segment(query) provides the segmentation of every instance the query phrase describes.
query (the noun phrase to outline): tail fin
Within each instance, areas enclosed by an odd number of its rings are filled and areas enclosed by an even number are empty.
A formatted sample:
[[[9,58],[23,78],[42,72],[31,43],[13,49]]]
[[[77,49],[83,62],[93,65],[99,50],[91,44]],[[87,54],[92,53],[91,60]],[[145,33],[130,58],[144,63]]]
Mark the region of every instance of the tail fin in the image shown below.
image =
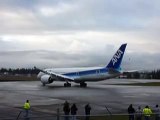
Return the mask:
[[[122,44],[115,54],[114,55],[107,66],[106,67],[108,68],[119,69],[121,64],[122,60],[125,50],[127,44]]]

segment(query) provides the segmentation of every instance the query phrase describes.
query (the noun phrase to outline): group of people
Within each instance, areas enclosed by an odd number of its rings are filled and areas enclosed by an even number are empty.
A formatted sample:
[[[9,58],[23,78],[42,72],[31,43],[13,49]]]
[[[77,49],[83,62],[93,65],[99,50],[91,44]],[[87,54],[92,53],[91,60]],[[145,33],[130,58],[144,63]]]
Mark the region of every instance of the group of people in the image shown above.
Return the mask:
[[[154,111],[155,116],[155,120],[160,120],[160,109],[158,105],[158,103],[152,111],[151,108],[147,105],[146,104],[145,108],[141,109],[141,108],[139,105],[136,111],[131,103],[128,108],[129,120],[142,120],[142,115],[144,115],[144,120],[150,120],[150,118]]]
[[[158,105],[158,103],[152,111],[151,109],[148,105],[144,107],[146,108],[141,109],[141,108],[139,105],[138,108],[135,110],[132,104],[130,104],[128,108],[129,120],[142,120],[142,115],[144,115],[144,120],[150,120],[151,115],[154,113],[155,115],[155,120],[160,120],[160,109]],[[64,118],[65,120],[69,120],[70,119],[70,115],[71,116],[71,120],[76,120],[76,116],[78,109],[75,103],[74,102],[70,108],[70,105],[68,101],[65,101],[64,105],[63,106],[64,116],[65,114]],[[25,102],[23,108],[25,112],[25,113],[24,117],[28,118],[28,116],[30,108],[30,104],[29,100],[25,100],[27,101]],[[89,104],[89,103],[85,105],[85,120],[89,120],[90,115],[91,107]],[[71,112],[71,115],[70,114]]]
[[[76,116],[78,109],[75,103],[74,102],[70,108],[70,105],[68,101],[65,101],[63,108],[64,113],[65,117],[64,115],[65,120],[70,120],[70,111],[71,113],[71,120],[76,120]],[[24,116],[26,119],[27,120],[29,117],[30,104],[29,100],[26,100],[26,101],[23,106],[24,112]],[[91,108],[89,104],[89,102],[86,106],[85,104],[85,109],[86,119],[84,120],[89,120],[89,119]]]
[[[63,109],[65,116],[64,115],[65,120],[69,120],[70,116],[69,117],[71,111],[71,120],[76,120],[76,116],[78,109],[75,103],[74,102],[70,108],[70,104],[67,102],[69,101],[65,101],[63,108]],[[85,112],[86,116],[85,120],[89,120],[89,116],[90,114],[91,108],[89,104],[89,102],[86,106],[85,104]]]

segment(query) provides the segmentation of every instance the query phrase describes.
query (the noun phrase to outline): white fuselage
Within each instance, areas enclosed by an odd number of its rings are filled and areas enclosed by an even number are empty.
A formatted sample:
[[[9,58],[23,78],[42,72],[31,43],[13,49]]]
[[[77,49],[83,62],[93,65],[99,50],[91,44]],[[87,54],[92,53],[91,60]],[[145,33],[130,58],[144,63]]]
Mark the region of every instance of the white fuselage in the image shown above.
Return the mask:
[[[47,69],[43,70],[46,71],[50,73],[54,73],[64,75],[69,77],[75,80],[73,81],[77,83],[88,81],[86,82],[89,82],[99,81],[115,77],[120,75],[120,72],[113,73],[109,73],[107,68],[99,67],[89,67],[85,68],[61,68]],[[41,71],[38,75],[38,78],[40,78],[44,75],[46,74],[42,72]],[[57,80],[56,78],[55,81]]]

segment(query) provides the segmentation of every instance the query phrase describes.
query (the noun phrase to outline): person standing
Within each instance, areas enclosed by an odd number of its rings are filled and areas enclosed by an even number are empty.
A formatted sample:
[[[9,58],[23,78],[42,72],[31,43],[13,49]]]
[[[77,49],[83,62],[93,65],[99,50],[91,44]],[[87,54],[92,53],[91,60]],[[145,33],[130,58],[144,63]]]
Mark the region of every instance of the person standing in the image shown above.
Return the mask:
[[[71,106],[71,110],[72,120],[76,120],[76,116],[78,108],[77,107],[75,103]]]
[[[143,109],[144,119],[146,120],[150,120],[150,115],[151,117],[152,112],[148,105]]]
[[[90,116],[91,107],[90,107],[89,103],[85,106],[85,110],[86,118],[85,120],[89,120]]]
[[[158,104],[155,106],[154,113],[155,111],[155,120],[160,120],[160,110]]]
[[[135,110],[132,105],[131,103],[128,108],[129,120],[134,120],[134,116]]]
[[[29,100],[25,100],[27,101],[25,102],[23,108],[25,112],[24,118],[25,116],[25,118],[29,118],[30,103]]]
[[[137,110],[136,111],[136,115],[135,113],[136,119],[137,120],[142,120],[142,110],[140,106],[139,106]]]
[[[64,114],[65,114],[64,118],[65,120],[69,120],[70,107],[69,103],[66,101],[65,102],[63,108]]]

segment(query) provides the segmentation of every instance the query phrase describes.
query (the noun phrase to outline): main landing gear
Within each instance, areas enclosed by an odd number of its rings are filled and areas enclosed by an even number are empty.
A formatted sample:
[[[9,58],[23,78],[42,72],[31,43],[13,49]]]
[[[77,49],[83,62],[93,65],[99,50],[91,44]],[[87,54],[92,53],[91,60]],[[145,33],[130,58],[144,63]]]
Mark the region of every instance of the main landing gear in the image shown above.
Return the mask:
[[[67,82],[65,84],[64,82],[64,87],[71,87],[71,83]]]
[[[87,83],[83,82],[81,84],[80,82],[80,87],[87,87]]]

